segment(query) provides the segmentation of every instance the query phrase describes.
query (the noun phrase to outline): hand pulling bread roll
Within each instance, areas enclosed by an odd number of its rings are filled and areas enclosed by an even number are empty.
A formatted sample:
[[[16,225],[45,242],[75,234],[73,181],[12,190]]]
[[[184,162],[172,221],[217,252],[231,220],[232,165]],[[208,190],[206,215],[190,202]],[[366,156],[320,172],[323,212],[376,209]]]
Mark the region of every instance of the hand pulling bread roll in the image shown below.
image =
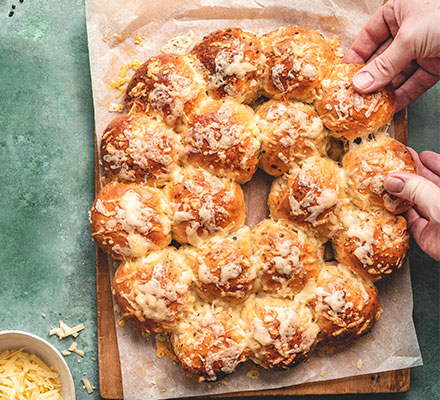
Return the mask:
[[[355,73],[365,65],[362,64],[336,64],[329,78],[322,81],[321,88],[322,92],[316,103],[317,110],[325,126],[337,136],[341,136],[349,140],[375,132],[383,126],[391,122],[395,109],[395,98],[394,91],[391,84],[376,92],[369,94],[363,94],[356,92],[351,84],[351,80]]]

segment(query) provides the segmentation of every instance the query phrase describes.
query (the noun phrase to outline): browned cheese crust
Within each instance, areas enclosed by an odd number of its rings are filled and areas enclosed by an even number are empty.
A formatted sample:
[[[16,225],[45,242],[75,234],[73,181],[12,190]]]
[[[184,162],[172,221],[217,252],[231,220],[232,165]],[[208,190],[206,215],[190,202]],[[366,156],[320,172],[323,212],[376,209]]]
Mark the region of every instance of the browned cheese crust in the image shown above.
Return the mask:
[[[316,103],[318,112],[325,126],[337,136],[341,136],[349,140],[374,132],[386,124],[390,123],[395,111],[395,97],[393,88],[391,84],[380,90],[370,94],[362,94],[355,91],[351,83],[351,81],[355,73],[365,65],[363,64],[337,64],[329,78],[322,81],[322,92]]]
[[[298,227],[322,237],[330,237],[338,228],[340,223],[338,217],[341,209],[347,201],[345,197],[344,188],[345,180],[343,172],[334,161],[325,158],[313,157],[306,160],[302,167],[292,168],[288,173],[274,181],[269,196],[269,208],[272,217],[276,219],[284,219]]]
[[[248,227],[244,227],[232,233],[227,237],[215,237],[209,241],[200,245],[197,249],[193,248],[188,249],[188,254],[195,278],[196,289],[200,296],[207,301],[219,299],[229,303],[242,303],[248,296],[253,287],[255,279],[255,269],[251,262],[251,256],[250,231]]]
[[[117,270],[113,278],[113,293],[124,317],[142,331],[148,333],[152,332],[159,333],[169,332],[176,329],[176,325],[183,316],[186,311],[193,307],[194,297],[189,290],[192,279],[192,272],[185,262],[185,258],[173,248],[168,248],[163,250],[150,253],[145,257],[123,262]]]
[[[271,297],[264,296],[254,298],[246,304],[242,312],[242,320],[249,337],[248,344],[249,357],[256,363],[267,369],[287,369],[292,367],[307,358],[313,350],[317,342],[317,338],[320,328],[314,321],[313,313],[306,305],[287,299],[278,299]]]
[[[374,281],[384,278],[403,266],[409,246],[409,234],[407,230],[407,222],[403,217],[394,215],[387,212],[379,210],[367,213],[358,210],[350,209],[342,217],[343,228],[331,239],[336,259],[341,263],[349,266],[358,273]]]
[[[380,306],[377,288],[368,280],[352,272],[346,266],[328,263],[322,268],[317,283],[317,288],[314,292],[315,296],[311,303],[315,310],[317,322],[321,329],[320,340],[328,344],[341,346],[355,340],[370,331],[380,317],[382,310]]]
[[[260,139],[262,143],[260,165],[263,170],[267,173],[274,176],[279,176],[288,171],[292,166],[301,164],[305,159],[314,155],[326,155],[326,151],[329,142],[327,132],[323,127],[322,122],[313,107],[299,102],[295,102],[271,100],[258,107],[257,114],[259,120],[258,125],[260,129]]]
[[[242,189],[239,185],[229,180],[219,178],[205,171],[190,168],[186,168],[175,175],[174,181],[169,185],[168,196],[174,213],[173,226],[173,238],[180,243],[188,243],[196,245],[212,236],[223,232],[227,233],[237,229],[244,224],[245,216],[245,207]]]
[[[355,204],[360,208],[364,210],[371,207],[384,208],[395,214],[403,213],[412,207],[413,203],[407,200],[402,200],[386,192],[384,188],[383,183],[385,176],[392,172],[404,172],[417,174],[416,164],[406,146],[399,142],[389,137],[382,136],[369,141],[364,139],[360,145],[353,144],[351,149],[345,154],[342,160],[342,165],[347,174],[348,182],[348,193]]]
[[[163,122],[146,115],[133,113],[119,116],[112,120],[104,132],[101,141],[101,155],[102,165],[107,178],[127,183],[133,182],[140,183],[147,183],[153,185],[163,185],[169,178],[171,173],[176,168],[179,156],[179,145],[175,133]]]
[[[237,28],[226,28],[215,31],[204,37],[200,43],[196,44],[191,53],[199,62],[199,66],[207,81],[208,93],[215,98],[230,97],[241,103],[251,103],[258,98],[261,87],[261,80],[265,59],[258,38],[254,35]]]
[[[184,370],[189,376],[201,382],[206,381],[214,381],[234,371],[240,363],[246,361],[245,349],[246,345],[244,333],[240,325],[239,316],[233,309],[216,308],[209,305],[205,305],[198,308],[184,321],[179,326],[176,332],[172,333],[171,340],[174,351]]]
[[[320,269],[318,253],[316,245],[309,240],[301,231],[296,232],[280,221],[276,222],[267,218],[257,225],[252,232],[252,241],[253,253],[252,260],[258,269],[258,276],[261,281],[261,286],[264,291],[275,293],[279,296],[288,297],[292,297],[302,290],[309,281],[317,278]]]
[[[258,133],[253,110],[249,107],[230,101],[208,101],[190,116],[188,125],[184,132],[185,156],[190,163],[207,169],[219,176],[230,178],[241,184],[250,180],[255,172],[258,162],[260,143],[257,139]]]
[[[194,66],[191,58],[175,54],[162,54],[151,58],[144,63],[135,73],[128,84],[126,92],[125,105],[130,112],[143,112],[155,114],[159,114],[171,126],[175,126],[183,120],[186,114],[192,110],[205,95],[205,84],[203,78]]]
[[[263,80],[263,88],[266,95],[276,99],[294,99],[309,102],[313,101],[322,80],[328,76],[333,67],[335,60],[335,55],[331,46],[319,32],[301,27],[282,27],[264,35],[260,39],[263,46],[263,50],[266,57],[266,62]]]
[[[151,251],[166,247],[171,242],[171,210],[163,194],[157,189],[133,184],[129,185],[114,182],[108,184],[101,189],[96,198],[91,210],[90,220],[93,240],[102,250],[116,259],[122,260],[133,257],[141,257]]]

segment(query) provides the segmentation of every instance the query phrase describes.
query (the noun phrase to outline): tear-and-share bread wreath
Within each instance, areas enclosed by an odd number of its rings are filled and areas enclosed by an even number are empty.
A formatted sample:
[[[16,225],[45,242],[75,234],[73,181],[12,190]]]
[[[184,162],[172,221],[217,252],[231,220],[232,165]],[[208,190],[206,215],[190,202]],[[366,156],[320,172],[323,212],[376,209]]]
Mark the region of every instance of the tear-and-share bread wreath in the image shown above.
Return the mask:
[[[318,345],[346,345],[369,331],[381,315],[377,289],[373,284],[401,267],[407,254],[409,237],[405,219],[398,215],[412,206],[384,191],[383,180],[390,171],[416,172],[416,166],[405,146],[387,135],[384,128],[392,119],[396,100],[391,86],[371,94],[356,93],[350,80],[361,64],[341,64],[335,39],[325,39],[319,32],[301,27],[283,27],[260,36],[235,28],[224,28],[205,36],[187,55],[163,54],[150,58],[135,72],[127,88],[125,102],[127,113],[115,118],[103,132],[99,159],[108,182],[98,193],[91,211],[92,238],[101,249],[121,262],[113,278],[113,292],[125,318],[144,332],[169,334],[171,345],[186,374],[200,381],[213,381],[234,371],[239,364],[249,359],[267,369],[287,369],[309,357]],[[258,166],[274,178],[268,201],[271,216],[251,229],[245,225],[245,205],[241,185],[251,180]]]

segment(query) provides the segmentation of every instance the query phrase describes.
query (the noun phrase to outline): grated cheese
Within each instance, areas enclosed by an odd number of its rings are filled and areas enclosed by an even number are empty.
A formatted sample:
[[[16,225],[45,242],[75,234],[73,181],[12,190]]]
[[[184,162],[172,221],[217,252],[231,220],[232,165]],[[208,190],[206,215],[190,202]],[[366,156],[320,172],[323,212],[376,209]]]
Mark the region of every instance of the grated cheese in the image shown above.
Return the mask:
[[[77,337],[80,331],[82,331],[86,327],[82,324],[80,324],[72,328],[71,328],[66,324],[62,321],[61,320],[59,321],[60,327],[52,328],[49,333],[50,336],[54,335],[58,335],[59,339],[63,339],[69,336]]]
[[[13,350],[6,350],[0,354],[0,399],[35,399],[62,400],[61,391],[61,384],[59,375],[56,371],[56,367],[49,367],[37,356],[24,351],[24,348]]]
[[[87,378],[82,378],[82,381],[84,385],[84,387],[89,395],[90,394],[93,392],[93,388],[90,382]]]

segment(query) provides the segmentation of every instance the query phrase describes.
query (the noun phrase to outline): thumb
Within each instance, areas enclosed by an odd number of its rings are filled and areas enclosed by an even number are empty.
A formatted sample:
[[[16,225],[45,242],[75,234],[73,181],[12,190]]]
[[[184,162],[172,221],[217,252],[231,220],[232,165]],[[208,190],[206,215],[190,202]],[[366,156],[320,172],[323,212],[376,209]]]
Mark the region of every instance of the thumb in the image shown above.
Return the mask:
[[[352,80],[352,84],[356,90],[362,93],[368,93],[382,88],[392,81],[396,75],[400,73],[413,59],[409,46],[397,35],[386,50],[371,61],[364,67],[355,74]]]
[[[403,199],[412,201],[422,213],[432,221],[440,225],[440,188],[431,181],[421,176],[411,174],[401,172],[403,173],[392,173],[387,176],[384,181],[384,187],[389,193]]]

